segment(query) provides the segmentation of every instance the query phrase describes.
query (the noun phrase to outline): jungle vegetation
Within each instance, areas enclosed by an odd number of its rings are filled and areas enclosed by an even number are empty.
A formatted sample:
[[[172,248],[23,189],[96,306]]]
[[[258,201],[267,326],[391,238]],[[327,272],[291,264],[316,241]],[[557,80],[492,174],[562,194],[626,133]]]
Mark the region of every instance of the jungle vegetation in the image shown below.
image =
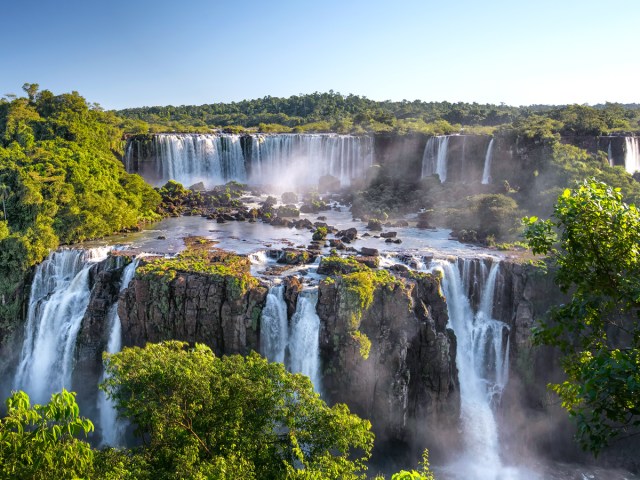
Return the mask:
[[[24,84],[26,96],[0,99],[0,299],[0,332],[14,319],[19,305],[13,296],[29,268],[41,261],[60,244],[68,244],[110,234],[119,231],[136,228],[139,223],[159,218],[156,210],[160,202],[160,195],[139,176],[126,173],[120,160],[123,147],[122,138],[126,122],[88,102],[76,92],[56,95],[47,90],[39,91],[38,84]]]

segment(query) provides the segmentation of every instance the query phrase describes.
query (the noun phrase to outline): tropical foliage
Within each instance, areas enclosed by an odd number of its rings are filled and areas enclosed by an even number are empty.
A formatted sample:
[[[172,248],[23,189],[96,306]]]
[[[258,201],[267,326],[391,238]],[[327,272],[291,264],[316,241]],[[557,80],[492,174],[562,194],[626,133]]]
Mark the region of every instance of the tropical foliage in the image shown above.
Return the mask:
[[[116,113],[126,118],[139,130],[146,121],[148,131],[205,131],[212,128],[221,128],[236,132],[248,128],[264,132],[291,132],[302,133],[308,131],[323,132],[362,133],[366,131],[403,133],[418,132],[433,135],[459,132],[463,126],[467,130],[473,126],[496,127],[522,121],[534,130],[548,122],[564,134],[580,134],[597,135],[605,132],[639,130],[640,107],[636,105],[606,104],[595,107],[572,105],[564,107],[542,106],[517,107],[490,104],[411,101],[374,101],[358,95],[345,95],[330,91],[326,93],[299,94],[286,98],[268,96],[258,99],[227,103],[216,103],[197,106],[160,106],[124,109]]]
[[[638,317],[640,310],[640,214],[635,206],[624,203],[621,190],[589,178],[572,190],[565,190],[556,203],[552,219],[543,221],[533,217],[526,218],[526,237],[534,253],[548,255],[556,273],[556,281],[563,292],[571,294],[571,301],[554,309],[549,322],[542,325],[536,333],[538,342],[559,347],[564,354],[563,364],[568,380],[551,386],[562,400],[562,405],[577,422],[579,442],[583,447],[596,453],[615,438],[639,433],[640,427],[640,324]]]
[[[123,147],[121,121],[113,113],[103,112],[98,106],[89,104],[77,92],[55,95],[48,90],[38,91],[37,84],[25,84],[26,97],[0,100],[0,195],[2,202],[0,213],[0,294],[5,300],[0,307],[0,319],[11,322],[18,304],[9,300],[27,269],[45,258],[49,251],[62,243],[71,243],[137,227],[140,221],[157,219],[156,209],[161,197],[138,176],[126,173],[118,157]]]

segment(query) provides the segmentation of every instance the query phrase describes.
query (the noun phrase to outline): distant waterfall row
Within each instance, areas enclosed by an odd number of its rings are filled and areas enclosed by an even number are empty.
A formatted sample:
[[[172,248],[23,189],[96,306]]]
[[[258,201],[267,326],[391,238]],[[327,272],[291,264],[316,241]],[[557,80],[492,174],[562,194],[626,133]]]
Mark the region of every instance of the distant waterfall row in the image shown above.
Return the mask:
[[[599,137],[599,149],[607,152],[608,161],[611,166],[623,166],[627,172],[631,174],[640,171],[640,137],[630,136],[609,136],[609,137]]]
[[[265,307],[262,312],[260,337],[261,353],[271,361],[284,363],[291,372],[304,374],[310,377],[316,391],[321,392],[321,381],[319,351],[319,342],[320,320],[316,312],[316,306],[318,298],[317,290],[305,290],[300,293],[297,301],[296,310],[289,323],[286,304],[284,298],[284,285],[276,285],[271,288],[268,294]]]
[[[373,164],[374,145],[373,137],[330,134],[261,134],[245,135],[219,134],[158,134],[153,136],[150,147],[145,148],[134,139],[129,142],[125,154],[125,164],[128,171],[141,173],[148,181],[160,185],[171,179],[188,186],[200,182],[209,186],[233,180],[266,185],[316,185],[322,175],[331,175],[339,179],[342,185],[349,185],[353,179],[363,177],[367,168]]]
[[[75,361],[77,338],[91,298],[91,271],[101,262],[106,260],[111,247],[83,250],[63,249],[54,252],[37,267],[32,284],[23,344],[12,388],[26,391],[34,403],[47,403],[51,394],[64,388],[73,390],[72,377]],[[100,412],[103,443],[115,445],[119,443],[122,429],[117,421],[113,406],[101,393],[97,406]],[[121,329],[116,302],[110,307],[109,314],[106,350],[112,354],[121,349]],[[137,264],[135,260],[123,269],[120,281],[120,291],[125,289],[133,277]],[[115,268],[122,268],[122,257],[117,257]]]
[[[491,183],[491,170],[494,148],[494,138],[490,137],[474,135],[445,135],[431,137],[427,140],[422,159],[422,167],[421,174],[422,178],[438,175],[441,183],[452,181],[467,183],[480,181],[484,185]],[[480,155],[483,160],[482,169],[476,168]]]

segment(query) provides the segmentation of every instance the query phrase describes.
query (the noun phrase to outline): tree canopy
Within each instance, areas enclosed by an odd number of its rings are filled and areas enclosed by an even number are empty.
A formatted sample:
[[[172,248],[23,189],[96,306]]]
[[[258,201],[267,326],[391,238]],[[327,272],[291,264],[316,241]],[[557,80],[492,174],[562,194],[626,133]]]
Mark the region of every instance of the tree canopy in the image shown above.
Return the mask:
[[[145,447],[142,454],[149,472],[148,478],[310,478],[335,479],[363,478],[373,443],[370,423],[350,413],[342,403],[329,408],[320,398],[307,377],[288,373],[282,364],[270,363],[256,353],[244,357],[237,355],[217,358],[207,346],[197,344],[191,349],[183,342],[172,341],[159,344],[149,344],[144,348],[129,348],[106,358],[106,369],[110,377],[103,388],[136,427],[136,435],[143,439]]]
[[[594,179],[586,179],[573,190],[565,190],[556,203],[552,219],[543,221],[534,217],[526,218],[526,237],[534,253],[547,255],[555,271],[556,282],[562,291],[571,295],[569,302],[552,310],[549,321],[541,325],[536,335],[538,341],[561,348],[567,381],[551,386],[562,400],[562,405],[577,422],[579,442],[584,448],[596,453],[616,438],[637,433],[640,426],[640,300],[640,214],[635,206],[624,203],[620,188],[613,188]]]
[[[31,405],[28,395],[23,392],[14,392],[6,401],[7,413],[5,417],[0,419],[0,478],[40,479],[44,480],[54,478],[86,478],[91,471],[93,463],[93,452],[88,443],[77,438],[80,434],[86,436],[93,428],[93,424],[88,420],[79,416],[79,410],[74,394],[64,390],[52,396],[50,402],[45,405]]]
[[[526,107],[461,102],[389,101],[375,101],[362,96],[330,92],[294,95],[286,98],[267,96],[262,98],[228,103],[216,103],[201,105],[157,106],[123,109],[116,113],[132,122],[127,128],[135,128],[137,134],[144,125],[152,131],[192,131],[216,128],[238,129],[253,128],[263,132],[282,132],[329,131],[345,133],[379,132],[443,134],[458,132],[463,127],[468,131],[471,126],[494,127],[522,122],[529,123],[528,118],[533,117],[533,123],[546,123],[564,134],[599,135],[605,132],[638,130],[639,105],[606,104],[593,107],[584,105],[554,106],[535,105]]]
[[[26,97],[0,100],[0,195],[2,202],[0,213],[0,295],[6,299],[0,306],[0,333],[4,323],[13,321],[18,304],[9,300],[27,269],[44,259],[50,250],[62,243],[66,244],[102,236],[126,229],[135,228],[139,222],[159,218],[155,212],[161,197],[137,175],[128,174],[119,159],[123,148],[121,122],[113,113],[103,112],[98,106],[89,104],[77,92],[55,95],[48,90],[38,91],[38,84],[25,84]]]

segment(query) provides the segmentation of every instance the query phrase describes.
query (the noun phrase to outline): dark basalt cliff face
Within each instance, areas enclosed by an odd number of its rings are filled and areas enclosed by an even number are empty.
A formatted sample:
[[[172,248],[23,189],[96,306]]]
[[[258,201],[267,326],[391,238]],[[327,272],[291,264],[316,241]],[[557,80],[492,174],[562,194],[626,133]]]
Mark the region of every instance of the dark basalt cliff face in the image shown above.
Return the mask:
[[[354,412],[372,421],[378,447],[387,450],[400,445],[419,451],[428,443],[433,450],[437,441],[444,439],[437,432],[455,426],[459,416],[460,399],[455,361],[456,347],[454,333],[446,328],[448,318],[446,303],[440,292],[438,277],[426,274],[394,279],[374,287],[370,306],[361,312],[360,321],[354,321],[360,313],[354,311],[347,280],[340,276],[320,284],[318,312],[322,322],[320,345],[324,369],[323,383],[324,393],[330,402],[346,402]],[[368,358],[364,358],[361,335],[371,342]]]
[[[163,340],[174,339],[207,344],[217,355],[238,353],[245,354],[252,350],[259,350],[259,322],[261,310],[267,296],[267,288],[259,284],[239,293],[229,285],[232,280],[197,272],[180,272],[171,280],[167,281],[149,276],[136,276],[122,295],[118,310],[122,324],[123,346],[141,346],[148,342],[158,342]]]

